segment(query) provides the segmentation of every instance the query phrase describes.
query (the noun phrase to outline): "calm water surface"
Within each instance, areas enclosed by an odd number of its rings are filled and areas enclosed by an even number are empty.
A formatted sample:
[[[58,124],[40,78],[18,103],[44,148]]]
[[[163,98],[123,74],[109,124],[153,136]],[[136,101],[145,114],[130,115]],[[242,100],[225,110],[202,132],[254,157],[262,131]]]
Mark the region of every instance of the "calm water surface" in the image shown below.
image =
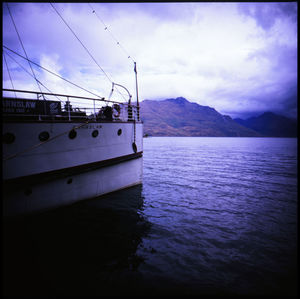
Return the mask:
[[[10,220],[4,223],[4,294],[54,295],[155,294],[238,294],[272,294],[296,295],[297,288],[297,139],[281,138],[234,138],[154,137],[144,139],[144,170],[143,185],[113,193],[104,197],[82,202],[69,207],[21,219]]]

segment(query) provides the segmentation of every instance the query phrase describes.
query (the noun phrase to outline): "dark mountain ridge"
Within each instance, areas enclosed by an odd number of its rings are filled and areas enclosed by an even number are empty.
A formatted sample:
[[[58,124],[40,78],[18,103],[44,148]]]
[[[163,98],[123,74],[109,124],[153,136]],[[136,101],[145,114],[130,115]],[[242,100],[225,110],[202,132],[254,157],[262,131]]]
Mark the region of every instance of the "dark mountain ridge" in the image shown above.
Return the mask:
[[[238,118],[234,120],[241,125],[261,133],[262,135],[270,137],[297,137],[298,126],[297,121],[271,112],[266,112],[256,117],[252,117],[245,120]]]
[[[141,118],[144,123],[144,134],[151,136],[182,136],[235,137],[297,137],[297,123],[294,121],[285,117],[277,115],[271,112],[267,112],[256,118],[250,118],[246,120],[238,119],[233,120],[230,116],[220,114],[213,108],[193,103],[182,97],[177,97],[159,101],[151,100],[145,100],[140,103],[141,109]]]
[[[144,133],[151,136],[245,136],[260,136],[260,134],[237,123],[228,116],[222,115],[213,108],[207,106],[203,106],[187,101],[183,96],[175,99],[173,98],[160,101],[148,100],[141,101],[141,117],[144,122]]]

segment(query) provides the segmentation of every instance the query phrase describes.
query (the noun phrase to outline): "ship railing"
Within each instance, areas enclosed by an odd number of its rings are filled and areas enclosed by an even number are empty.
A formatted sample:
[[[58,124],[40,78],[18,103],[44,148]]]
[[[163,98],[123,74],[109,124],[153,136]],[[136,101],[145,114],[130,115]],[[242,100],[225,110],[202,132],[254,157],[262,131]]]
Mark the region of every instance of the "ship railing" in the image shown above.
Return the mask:
[[[82,119],[84,118],[95,121],[140,121],[139,112],[139,107],[128,103],[123,103],[103,98],[94,98],[79,96],[31,91],[8,89],[3,89],[2,110],[3,115],[15,116],[38,117],[39,120],[42,120],[55,117],[70,120]],[[30,101],[38,100],[39,106],[38,110],[36,105],[34,108],[27,107],[26,101]],[[14,93],[14,97],[8,96]]]

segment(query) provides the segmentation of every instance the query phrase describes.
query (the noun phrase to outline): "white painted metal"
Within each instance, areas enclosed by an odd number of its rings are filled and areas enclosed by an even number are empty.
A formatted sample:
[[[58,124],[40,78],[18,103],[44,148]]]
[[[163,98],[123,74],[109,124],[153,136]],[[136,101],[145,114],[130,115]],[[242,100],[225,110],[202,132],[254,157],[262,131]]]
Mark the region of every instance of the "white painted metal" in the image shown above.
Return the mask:
[[[3,179],[9,179],[61,169],[123,156],[134,153],[132,146],[134,139],[134,126],[136,126],[136,142],[138,152],[143,151],[143,144],[142,140],[143,132],[142,123],[126,122],[90,123],[82,126],[82,123],[9,123],[3,125],[3,133],[9,132],[15,134],[15,141],[11,144],[3,144]],[[49,141],[42,143],[39,139],[39,134],[44,131],[49,132],[50,136]],[[76,138],[70,139],[68,134],[74,127],[78,127]],[[97,129],[99,133],[97,137],[92,137],[92,132]],[[122,135],[117,135],[120,129],[122,130]]]
[[[137,152],[143,152],[143,123],[123,122],[93,122],[87,124],[79,123],[48,123],[40,122],[24,123],[17,122],[3,124],[3,133],[9,132],[15,134],[15,141],[11,144],[3,144],[3,180],[14,179],[31,175],[92,163],[134,154],[132,144],[135,140],[137,147]],[[131,160],[62,178],[53,179],[47,182],[35,182],[28,186],[17,186],[8,192],[3,199],[4,216],[9,216],[34,212],[69,204],[81,200],[94,197],[141,183],[143,159],[139,157]],[[49,141],[42,143],[39,139],[39,134],[44,131],[49,132],[50,136]],[[75,139],[70,139],[68,135],[75,126],[77,134]],[[99,131],[97,138],[92,136],[94,129]],[[118,135],[120,128],[123,132]]]
[[[23,189],[16,189],[5,197],[3,201],[3,212],[6,217],[32,213],[71,204],[81,200],[92,198],[114,191],[142,183],[143,157],[139,158],[96,170],[68,177],[30,186],[32,193],[26,195]]]

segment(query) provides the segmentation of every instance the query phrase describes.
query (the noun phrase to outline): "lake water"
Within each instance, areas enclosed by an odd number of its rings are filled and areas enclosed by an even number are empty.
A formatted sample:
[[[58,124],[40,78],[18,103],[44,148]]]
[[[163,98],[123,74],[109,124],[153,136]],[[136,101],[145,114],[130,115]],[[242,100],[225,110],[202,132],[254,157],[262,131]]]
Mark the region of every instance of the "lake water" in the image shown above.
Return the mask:
[[[142,185],[134,187],[43,214],[4,222],[4,294],[41,295],[137,295],[198,295],[205,294],[296,295],[297,288],[297,138],[218,138],[184,137],[152,137],[144,139],[144,172]]]

